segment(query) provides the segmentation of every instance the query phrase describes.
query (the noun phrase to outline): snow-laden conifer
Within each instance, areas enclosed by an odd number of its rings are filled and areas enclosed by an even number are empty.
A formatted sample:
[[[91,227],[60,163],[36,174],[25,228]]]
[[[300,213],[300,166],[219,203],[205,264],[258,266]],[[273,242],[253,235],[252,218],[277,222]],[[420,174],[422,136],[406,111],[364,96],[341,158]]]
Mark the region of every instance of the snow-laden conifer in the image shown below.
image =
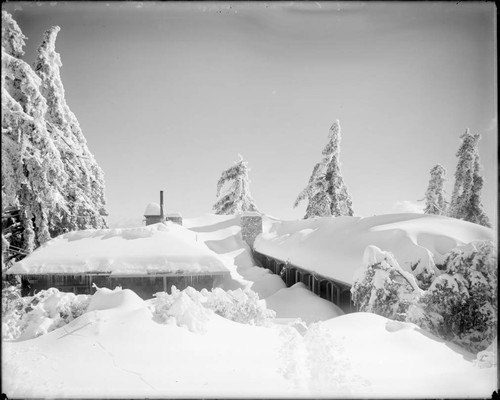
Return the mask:
[[[58,28],[49,29],[44,38],[36,65],[38,74],[24,61],[19,58],[23,53],[24,36],[10,14],[2,11],[2,73],[1,77],[2,111],[2,205],[19,209],[23,233],[23,244],[15,243],[27,253],[61,232],[83,228],[100,228],[106,226],[102,217],[104,201],[104,189],[101,171],[88,149],[75,117],[69,110],[64,99],[64,92],[59,74],[60,58],[54,50],[54,42]]]
[[[359,311],[375,313],[391,319],[396,319],[404,320],[406,311],[413,300],[422,294],[422,290],[418,286],[416,279],[412,274],[402,269],[392,253],[380,250],[378,247],[371,245],[366,248],[364,253],[363,260],[365,267],[356,279],[351,289],[352,298]]]
[[[57,225],[60,232],[76,229],[99,228],[107,227],[105,219],[104,179],[102,171],[88,147],[78,122],[75,116],[66,103],[64,89],[60,75],[61,60],[60,56],[55,50],[56,37],[60,29],[57,25],[46,31],[41,44],[38,49],[38,55],[34,68],[41,81],[41,92],[47,101],[47,111],[45,116],[49,133],[59,149],[65,170],[68,175],[67,185],[63,193],[68,206],[67,213],[61,213],[61,219]]]
[[[308,218],[316,216],[332,216],[353,215],[352,201],[340,171],[340,145],[341,135],[340,124],[337,119],[330,129],[328,142],[322,152],[323,157],[321,161],[315,165],[308,184],[302,191],[297,198],[295,202],[294,207],[298,206],[303,200],[308,199],[308,204],[306,214],[304,218]]]
[[[431,176],[428,187],[426,191],[425,196],[426,203],[424,211],[426,214],[445,215],[447,203],[444,194],[444,188],[443,186],[446,179],[446,170],[441,164],[437,164],[432,168],[430,172]]]
[[[61,193],[64,189],[67,178],[58,149],[48,133],[44,116],[47,111],[47,104],[39,89],[41,83],[39,78],[27,63],[16,57],[22,54],[23,34],[7,12],[2,12],[2,19],[2,180],[2,201],[5,206],[14,206],[21,210],[20,218],[24,228],[24,250],[29,253],[38,245],[50,239],[50,228],[53,218],[65,205]]]
[[[480,197],[481,190],[483,185],[483,180],[480,174],[480,165],[478,148],[478,144],[481,137],[479,134],[471,134],[468,128],[461,137],[462,142],[457,153],[458,161],[455,176],[455,182],[449,207],[448,216],[487,226],[490,226],[488,218],[484,212]]]
[[[12,17],[9,13],[3,10],[2,13],[2,50],[8,54],[14,57],[19,58],[25,54],[24,49],[25,43],[24,39],[28,39],[23,34],[16,21]]]
[[[234,214],[246,211],[257,211],[255,203],[251,195],[249,186],[250,184],[248,175],[249,169],[247,164],[239,154],[239,159],[233,166],[222,172],[221,176],[217,184],[217,201],[212,208],[216,214]]]

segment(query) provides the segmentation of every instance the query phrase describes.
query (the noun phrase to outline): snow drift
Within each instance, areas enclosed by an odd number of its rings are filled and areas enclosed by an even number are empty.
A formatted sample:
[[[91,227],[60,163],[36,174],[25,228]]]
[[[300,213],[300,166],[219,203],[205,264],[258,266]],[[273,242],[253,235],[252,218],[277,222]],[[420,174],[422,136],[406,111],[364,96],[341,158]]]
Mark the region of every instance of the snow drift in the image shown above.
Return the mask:
[[[355,272],[363,266],[363,255],[367,246],[373,245],[394,255],[403,269],[409,272],[416,264],[418,269],[433,263],[439,264],[443,262],[446,254],[459,245],[482,240],[494,241],[495,234],[492,229],[464,221],[442,216],[419,214],[391,214],[363,218],[357,217],[318,218],[294,221],[268,220],[264,222],[264,232],[255,240],[255,249],[259,252],[284,261],[288,260],[293,264],[352,286]]]
[[[208,311],[200,301],[186,301],[192,298],[188,290],[172,295],[167,320],[158,320],[154,315],[154,302],[142,300],[130,290],[115,290],[99,289],[90,300],[89,311],[63,326],[35,339],[17,342],[3,342],[2,389],[9,397],[107,398],[114,397],[324,397],[489,397],[496,388],[496,370],[474,362],[471,354],[462,352],[411,324],[393,321],[370,313],[352,313],[314,324],[300,332],[291,326],[270,323],[263,326],[238,323]],[[47,311],[56,310],[53,303]]]

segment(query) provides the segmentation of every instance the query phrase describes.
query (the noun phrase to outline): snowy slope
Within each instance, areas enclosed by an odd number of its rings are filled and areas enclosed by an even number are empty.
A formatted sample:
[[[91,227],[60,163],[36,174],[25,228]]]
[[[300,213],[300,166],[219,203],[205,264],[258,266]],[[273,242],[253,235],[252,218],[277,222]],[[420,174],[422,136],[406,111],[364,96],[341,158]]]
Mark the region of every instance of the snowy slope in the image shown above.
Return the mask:
[[[293,221],[281,221],[273,219],[265,219],[263,233],[256,239],[255,246],[257,251],[291,263],[348,284],[352,284],[354,274],[362,266],[363,252],[368,245],[374,245],[385,251],[392,252],[402,267],[407,270],[411,270],[411,265],[418,261],[425,263],[429,262],[431,256],[437,264],[443,262],[445,254],[458,245],[478,240],[495,240],[495,234],[492,229],[464,221],[441,216],[420,214],[391,214],[363,218],[357,217],[319,218]]]
[[[223,262],[203,242],[199,241],[195,233],[179,225],[170,222],[166,224],[157,224],[135,228],[87,230],[71,232],[54,238],[33,252],[30,256],[14,264],[7,273],[16,274],[61,273],[86,273],[94,271],[109,272],[116,274],[173,273],[179,271],[188,271],[193,273],[204,272],[228,272]]]
[[[489,397],[496,388],[496,368],[480,368],[471,361],[472,355],[458,352],[446,343],[422,331],[412,324],[395,322],[373,314],[357,313],[342,316],[313,325],[302,333],[288,325],[255,326],[236,323],[202,310],[183,310],[198,318],[198,332],[182,327],[180,314],[161,324],[153,316],[148,304],[129,290],[110,291],[103,288],[92,296],[90,311],[65,326],[38,338],[20,342],[3,342],[2,391],[12,398],[25,397],[89,398],[174,397],[341,397],[413,398],[418,397]]]

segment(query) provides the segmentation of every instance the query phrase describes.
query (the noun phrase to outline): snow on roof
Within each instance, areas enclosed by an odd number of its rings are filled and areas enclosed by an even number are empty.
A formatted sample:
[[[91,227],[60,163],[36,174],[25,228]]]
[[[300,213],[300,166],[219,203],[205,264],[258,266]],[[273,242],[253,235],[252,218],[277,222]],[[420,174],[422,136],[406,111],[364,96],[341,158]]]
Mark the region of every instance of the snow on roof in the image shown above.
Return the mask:
[[[246,211],[241,214],[242,217],[259,217],[262,215],[258,212],[254,211]]]
[[[443,263],[446,254],[456,246],[478,240],[494,240],[495,233],[492,229],[464,221],[441,216],[421,214],[389,214],[362,218],[358,217],[316,218],[293,221],[278,221],[265,219],[263,224],[264,232],[258,236],[255,242],[256,251],[312,271],[347,284],[352,285],[355,272],[363,266],[363,254],[367,246],[374,245],[385,251],[393,253],[402,268],[407,271],[411,271],[411,265],[419,261],[428,263],[431,252],[436,263]]]
[[[157,203],[153,202],[148,204],[144,212],[144,215],[147,216],[160,216],[161,214],[160,205]]]
[[[159,223],[143,227],[118,229],[85,230],[72,232],[61,235],[49,241],[39,248],[26,258],[16,263],[8,270],[8,274],[36,274],[61,273],[72,274],[104,272],[114,275],[122,275],[189,272],[190,273],[213,273],[228,272],[222,261],[198,238],[196,233],[174,223]]]

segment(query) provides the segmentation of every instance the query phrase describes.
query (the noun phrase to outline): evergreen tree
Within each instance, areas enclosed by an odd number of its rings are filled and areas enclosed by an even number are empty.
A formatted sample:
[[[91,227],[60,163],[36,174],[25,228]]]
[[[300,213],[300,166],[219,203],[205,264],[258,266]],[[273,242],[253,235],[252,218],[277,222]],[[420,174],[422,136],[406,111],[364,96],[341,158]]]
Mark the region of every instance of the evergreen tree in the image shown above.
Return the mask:
[[[470,204],[465,213],[464,220],[479,224],[484,226],[491,227],[489,219],[485,213],[483,206],[481,202],[481,192],[483,185],[483,179],[480,175],[480,168],[479,157],[476,157],[474,165],[474,170],[472,182],[472,192],[470,198]]]
[[[445,168],[438,164],[431,169],[431,178],[425,195],[426,205],[424,211],[427,214],[444,215],[446,210],[446,201],[444,195],[444,190],[443,185],[446,178],[446,172]]]
[[[216,214],[234,214],[246,211],[257,211],[255,203],[250,193],[248,173],[249,169],[246,162],[245,163],[241,155],[239,155],[239,160],[231,167],[223,172],[217,184],[217,195],[218,199],[213,208]]]
[[[480,174],[480,163],[479,158],[478,145],[480,138],[480,134],[471,134],[468,129],[461,137],[462,142],[457,153],[458,161],[455,177],[455,182],[449,209],[448,216],[487,226],[490,226],[489,220],[484,212],[480,197],[481,190],[483,185],[483,180]]]
[[[361,274],[356,278],[351,290],[353,302],[361,312],[369,312],[384,316],[391,319],[404,319],[406,311],[412,300],[422,294],[422,290],[419,288],[414,276],[410,273],[402,270],[397,261],[392,253],[380,250],[378,247],[371,245],[366,248],[363,259],[365,267]]]
[[[40,50],[36,66],[38,74],[24,61],[19,58],[23,55],[24,36],[10,14],[2,11],[2,78],[1,82],[2,106],[2,205],[19,209],[24,242],[16,247],[22,247],[25,253],[29,253],[56,234],[69,230],[105,227],[105,222],[102,217],[104,200],[102,173],[86,146],[85,141],[74,116],[67,107],[59,74],[60,59],[53,47],[58,27],[47,31]]]
[[[56,26],[46,31],[42,42],[38,49],[38,55],[34,68],[41,81],[41,92],[47,101],[47,111],[45,116],[49,132],[60,152],[61,156],[68,179],[64,194],[67,205],[67,213],[60,213],[60,220],[54,223],[53,227],[60,233],[74,229],[101,228],[107,227],[106,222],[103,216],[107,214],[104,207],[105,203],[104,194],[104,180],[103,173],[89,149],[78,122],[75,116],[70,110],[64,97],[65,93],[60,74],[61,61],[60,56],[55,50],[55,41],[60,28]]]
[[[64,170],[58,150],[48,132],[44,118],[47,108],[46,100],[39,91],[40,79],[26,62],[18,58],[23,52],[24,38],[17,24],[7,12],[3,11],[2,16],[2,160],[2,200],[5,205],[18,207],[21,211],[20,219],[24,228],[24,250],[29,253],[38,245],[50,239],[49,224],[50,216],[57,214],[59,208],[64,207],[64,202],[61,193],[64,189],[67,176]]]
[[[321,161],[315,165],[307,186],[299,195],[296,200],[294,207],[298,206],[302,200],[308,199],[308,204],[306,214],[304,218],[308,218],[318,216],[332,216],[353,215],[352,205],[352,201],[340,171],[340,163],[339,159],[341,134],[339,121],[337,119],[330,129],[328,142],[322,152],[323,157]]]

